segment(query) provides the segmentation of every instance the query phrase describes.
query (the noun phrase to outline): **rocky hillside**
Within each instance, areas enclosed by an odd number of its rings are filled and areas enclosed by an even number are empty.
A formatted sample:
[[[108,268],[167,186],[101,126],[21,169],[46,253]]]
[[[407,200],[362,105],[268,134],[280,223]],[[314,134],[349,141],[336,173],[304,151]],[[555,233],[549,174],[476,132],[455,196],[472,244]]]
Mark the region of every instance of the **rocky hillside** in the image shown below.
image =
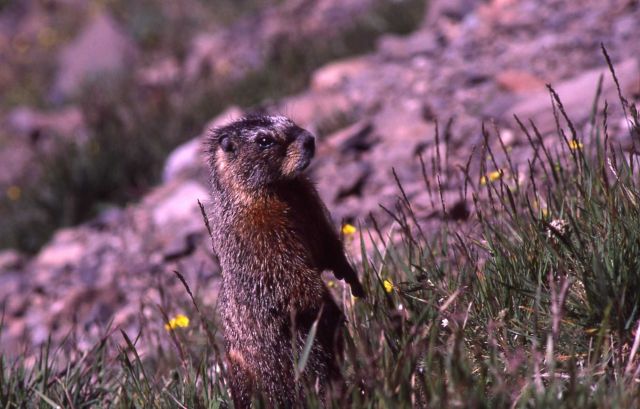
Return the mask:
[[[254,109],[288,115],[318,136],[318,152],[310,171],[337,224],[346,221],[366,226],[371,213],[383,224],[390,222],[380,204],[391,209],[399,193],[396,176],[427,229],[446,217],[459,219],[461,224],[473,222],[471,199],[464,196],[462,172],[474,148],[484,140],[483,123],[492,144],[501,139],[520,168],[525,169],[532,152],[513,115],[534,121],[545,139],[557,139],[556,124],[546,84],[551,84],[564,103],[565,110],[582,129],[587,129],[600,76],[604,74],[600,95],[609,102],[609,129],[625,150],[634,149],[619,109],[618,95],[600,46],[604,45],[615,67],[622,93],[633,102],[640,98],[640,43],[636,40],[640,23],[640,4],[630,0],[568,2],[559,0],[433,1],[421,26],[410,35],[383,35],[372,53],[334,61],[316,70],[305,91],[263,104]],[[136,333],[144,321],[164,325],[156,305],[163,305],[173,314],[186,302],[183,288],[172,272],[178,269],[206,305],[214,306],[220,275],[197,201],[207,202],[207,177],[200,151],[202,138],[211,127],[247,113],[242,108],[230,107],[203,126],[201,135],[175,149],[165,162],[162,183],[137,202],[122,208],[111,208],[85,224],[60,230],[33,258],[8,249],[0,253],[0,296],[5,306],[5,327],[1,334],[2,351],[17,353],[23,345],[38,346],[51,334],[56,344],[71,332],[86,346],[98,339],[108,324]],[[256,33],[249,41],[264,49],[266,39],[301,32],[313,37],[313,23],[290,27],[288,34],[272,32],[303,10],[294,8],[264,17],[259,25],[245,19],[227,31],[203,35],[194,43],[197,50],[177,72],[167,61],[164,71],[144,71],[148,81],[197,72],[204,65],[215,71],[261,63],[259,56],[247,54],[245,45],[233,43],[234,31],[250,25]],[[220,48],[230,44],[240,53],[219,60]],[[344,23],[328,16],[316,21],[317,27]],[[433,171],[431,159],[439,156],[443,168]],[[471,161],[470,170],[481,181],[477,161]],[[434,194],[440,189],[443,205]]]

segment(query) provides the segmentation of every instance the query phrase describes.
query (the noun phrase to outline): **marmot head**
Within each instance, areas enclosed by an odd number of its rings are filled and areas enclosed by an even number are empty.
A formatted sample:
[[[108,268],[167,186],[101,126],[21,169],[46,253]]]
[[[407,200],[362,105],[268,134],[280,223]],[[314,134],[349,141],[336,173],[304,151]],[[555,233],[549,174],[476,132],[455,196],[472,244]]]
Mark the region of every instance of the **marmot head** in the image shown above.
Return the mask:
[[[218,185],[222,184],[235,190],[250,191],[257,191],[278,183],[298,177],[309,164],[315,152],[315,139],[313,135],[298,126],[288,118],[281,116],[251,116],[240,119],[225,126],[213,129],[207,142],[207,149],[209,156],[209,163],[214,181]]]

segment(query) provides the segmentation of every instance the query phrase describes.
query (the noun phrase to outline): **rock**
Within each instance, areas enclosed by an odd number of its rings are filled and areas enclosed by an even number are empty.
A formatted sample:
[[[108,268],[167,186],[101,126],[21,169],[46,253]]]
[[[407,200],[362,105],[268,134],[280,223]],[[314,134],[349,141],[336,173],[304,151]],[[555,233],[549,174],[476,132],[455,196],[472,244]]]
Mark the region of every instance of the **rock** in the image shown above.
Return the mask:
[[[367,215],[370,213],[378,212],[380,209],[378,200],[372,200],[369,198],[365,198],[353,196],[349,196],[340,202],[340,204],[332,214],[332,216],[336,223],[340,223],[349,222],[354,223],[362,218],[362,215]]]
[[[326,65],[316,70],[313,75],[311,81],[311,88],[318,91],[336,89],[352,76],[356,75],[371,66],[371,59],[367,57],[356,57],[354,58],[344,59],[337,62]]]
[[[323,122],[333,120],[337,117],[344,115],[349,116],[354,110],[353,104],[344,93],[324,91],[301,94],[286,99],[285,102],[275,108],[276,111],[284,113],[291,118],[302,127],[313,129]]]
[[[124,70],[131,66],[137,52],[133,42],[124,32],[113,18],[105,12],[95,16],[84,28],[72,42],[65,46],[60,55],[58,66],[58,72],[54,82],[54,94],[64,97],[70,96],[78,91],[85,80],[92,76],[96,76],[108,72],[115,72]]]
[[[374,127],[370,120],[363,120],[333,133],[324,138],[323,143],[319,144],[318,150],[319,154],[341,154],[366,151],[370,149],[372,145],[376,142],[373,133]]]
[[[39,266],[48,270],[56,270],[71,265],[77,265],[84,254],[85,248],[80,236],[76,230],[72,229],[63,229],[56,233],[52,241],[41,250],[36,257],[35,262]]]
[[[92,323],[97,323],[103,326],[107,324],[115,311],[115,308],[124,297],[122,291],[113,283],[104,287],[84,286],[77,286],[68,290],[55,302],[50,306],[49,317],[50,324],[74,321],[85,327]]]
[[[202,235],[198,233],[190,233],[185,236],[175,236],[173,241],[170,242],[163,250],[164,261],[173,261],[188,256],[194,252],[196,248],[197,238]],[[204,220],[201,224],[201,233],[204,233]]]
[[[176,83],[180,78],[180,67],[177,60],[172,57],[168,57],[138,71],[137,76],[139,82],[144,85],[151,86],[167,86]]]
[[[202,139],[198,137],[191,140],[175,148],[170,154],[165,163],[162,176],[162,181],[166,183],[182,177],[182,178],[187,177],[193,174],[194,170],[200,167],[200,163],[203,159],[202,144],[203,143]]]
[[[426,23],[429,25],[435,24],[439,19],[444,18],[450,19],[456,21],[462,20],[465,16],[473,11],[480,2],[479,0],[433,0],[429,2]]]
[[[162,186],[158,188],[144,199],[144,203],[152,207],[152,218],[156,226],[163,226],[182,222],[185,220],[201,220],[200,212],[198,201],[205,202],[209,199],[209,193],[205,188],[197,182],[188,180],[183,182],[175,182]]]
[[[0,250],[0,275],[3,271],[19,269],[23,265],[25,261],[25,257],[20,253],[16,250],[12,249],[8,249],[4,250]]]
[[[523,92],[527,92],[539,90],[543,90],[546,84],[539,78],[525,71],[513,70],[505,70],[500,72],[499,72],[495,79],[500,88],[508,92],[514,92],[518,93]]]
[[[417,55],[429,55],[438,51],[440,46],[434,32],[429,30],[421,30],[406,37],[395,35],[385,35],[381,37],[378,43],[379,52],[385,57],[392,59],[404,60],[412,58]]]
[[[376,116],[374,124],[376,132],[380,134],[380,143],[374,147],[374,163],[378,166],[388,169],[414,159],[422,144],[435,142],[435,128],[433,123],[425,122],[422,118],[421,106],[414,111],[408,110],[403,107],[395,106],[390,104]]]
[[[489,102],[488,100],[482,109],[482,119],[495,120],[503,118],[508,114],[505,114],[516,105],[520,99],[516,94],[512,93],[500,92],[495,95]]]
[[[239,118],[244,115],[244,111],[239,107],[234,105],[229,107],[206,124],[204,131],[205,135],[210,129],[218,127],[223,126]]]
[[[108,207],[103,210],[92,220],[88,222],[88,225],[95,229],[100,230],[105,230],[110,228],[114,228],[123,223],[126,222],[125,213],[122,209],[114,206],[112,207]]]
[[[225,124],[239,118],[243,113],[238,107],[232,106],[220,114],[206,125],[203,134],[175,148],[169,155],[164,166],[162,180],[166,183],[179,178],[184,179],[194,176],[203,170],[205,158],[202,148],[203,138],[206,137],[208,130]]]
[[[339,201],[350,196],[361,196],[363,186],[371,172],[370,165],[365,162],[352,162],[346,164],[340,168],[339,176],[334,181],[336,189],[336,195],[335,199]]]
[[[331,162],[317,171],[315,179],[318,183],[318,188],[323,199],[330,203],[338,202],[350,196],[360,196],[362,192],[362,187],[371,173],[371,168],[368,163],[360,161],[354,161],[338,164]]]
[[[39,111],[30,107],[20,107],[15,109],[8,115],[7,122],[10,129],[19,134],[32,137],[44,131],[51,132],[66,138],[71,138],[77,141],[84,142],[87,137],[87,130],[82,112],[77,106],[70,106],[59,110],[45,112]]]
[[[616,87],[611,75],[607,66],[603,66],[586,72],[556,85],[554,87],[569,117],[573,122],[578,123],[587,119],[591,113],[591,106],[595,98],[599,77],[603,75],[603,83],[601,101],[608,100],[611,104],[618,99]],[[556,129],[555,119],[553,114],[549,92],[543,91],[525,97],[511,109],[503,114],[513,113],[526,123],[529,119],[534,122],[543,135]],[[640,67],[637,59],[631,58],[614,65],[623,95],[633,95],[640,92]],[[518,126],[512,121],[512,126]]]
[[[17,297],[16,294],[22,294],[22,290],[24,290],[26,286],[24,275],[17,271],[0,270],[0,304],[5,311],[2,311],[9,317],[18,316],[22,316],[27,302],[23,297]]]

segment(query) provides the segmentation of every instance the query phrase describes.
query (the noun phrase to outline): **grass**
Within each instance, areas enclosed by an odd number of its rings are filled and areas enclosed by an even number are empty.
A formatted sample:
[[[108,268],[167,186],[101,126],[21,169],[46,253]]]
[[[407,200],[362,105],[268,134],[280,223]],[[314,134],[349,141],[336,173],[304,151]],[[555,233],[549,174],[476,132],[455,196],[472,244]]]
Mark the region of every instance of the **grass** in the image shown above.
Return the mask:
[[[320,38],[300,43],[277,42],[268,53],[265,66],[247,74],[245,78],[231,84],[203,78],[193,83],[180,83],[172,86],[147,88],[138,84],[133,73],[119,73],[88,82],[75,101],[83,110],[89,131],[89,143],[64,142],[53,152],[48,152],[36,161],[41,164],[36,176],[29,174],[13,184],[21,191],[18,200],[7,194],[0,194],[0,210],[5,222],[0,225],[0,248],[13,247],[32,254],[49,240],[55,230],[64,226],[75,225],[95,216],[104,208],[133,201],[158,182],[166,156],[179,144],[200,133],[205,123],[228,106],[257,107],[267,101],[300,91],[308,84],[311,74],[318,66],[335,59],[372,50],[378,37],[385,32],[407,33],[418,25],[423,14],[424,0],[409,0],[398,3],[390,0],[379,0],[369,15],[362,17],[332,39]],[[152,52],[162,49],[179,57],[185,52],[184,48],[193,23],[187,15],[162,15],[165,6],[159,7],[156,0],[146,0],[139,3],[115,2],[109,6],[113,12],[124,20],[126,26],[143,49]],[[242,7],[225,1],[224,8]],[[244,5],[252,11],[256,6],[252,1]],[[48,87],[39,82],[36,86],[41,92]],[[237,15],[241,12],[235,8],[232,14]]]
[[[376,225],[346,238],[361,242],[360,272],[369,295],[366,301],[353,299],[339,285],[332,290],[349,320],[342,370],[348,382],[341,395],[328,402],[327,407],[411,408],[416,407],[488,408],[635,408],[640,406],[640,234],[638,157],[622,153],[609,139],[607,103],[602,116],[593,116],[590,134],[578,134],[552,88],[558,124],[558,143],[544,144],[534,124],[522,125],[534,152],[528,164],[515,165],[503,143],[489,144],[493,134],[485,129],[485,145],[477,149],[465,169],[462,194],[475,204],[470,222],[444,221],[440,230],[426,232],[400,184],[398,204],[390,213],[395,223],[384,232]],[[221,342],[214,311],[204,309],[179,273],[175,274],[187,293],[178,307],[165,300],[135,339],[123,332],[107,333],[92,351],[83,353],[67,348],[54,352],[45,346],[33,362],[0,358],[0,405],[5,408],[30,407],[214,408],[230,406]],[[430,166],[423,166],[424,185],[435,197],[434,204],[447,214],[438,192],[441,158],[432,158]],[[166,332],[161,324],[170,320],[167,311],[190,311],[191,326]],[[640,129],[640,121],[635,107],[621,97],[632,134]],[[311,393],[308,407],[320,407]],[[494,177],[480,178],[500,169]],[[364,243],[376,243],[368,250]]]

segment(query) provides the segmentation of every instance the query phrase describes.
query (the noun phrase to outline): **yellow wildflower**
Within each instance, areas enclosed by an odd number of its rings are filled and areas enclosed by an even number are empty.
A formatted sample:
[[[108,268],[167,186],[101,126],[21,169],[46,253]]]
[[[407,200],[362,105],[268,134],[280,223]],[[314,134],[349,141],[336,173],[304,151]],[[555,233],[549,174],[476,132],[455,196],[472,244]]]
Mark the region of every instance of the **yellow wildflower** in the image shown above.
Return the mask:
[[[177,328],[185,328],[189,326],[189,322],[190,322],[188,317],[182,314],[178,314],[167,323],[165,325],[165,330],[169,331],[173,330]]]
[[[21,188],[17,186],[13,185],[8,188],[6,192],[7,196],[10,200],[15,201],[19,200],[21,196]]]
[[[352,225],[347,223],[348,224],[343,225],[342,229],[342,233],[347,236],[355,234],[357,230],[355,226]]]
[[[387,279],[386,278],[383,282],[383,284],[384,288],[387,293],[391,293],[394,289],[395,288],[394,285],[391,280]]]
[[[485,176],[480,177],[480,183],[481,185],[485,185],[490,182],[492,182],[499,179],[503,176],[504,172],[502,169],[498,169],[489,173]]]
[[[569,148],[572,150],[577,150],[583,148],[583,144],[575,139],[573,139],[569,141]]]

